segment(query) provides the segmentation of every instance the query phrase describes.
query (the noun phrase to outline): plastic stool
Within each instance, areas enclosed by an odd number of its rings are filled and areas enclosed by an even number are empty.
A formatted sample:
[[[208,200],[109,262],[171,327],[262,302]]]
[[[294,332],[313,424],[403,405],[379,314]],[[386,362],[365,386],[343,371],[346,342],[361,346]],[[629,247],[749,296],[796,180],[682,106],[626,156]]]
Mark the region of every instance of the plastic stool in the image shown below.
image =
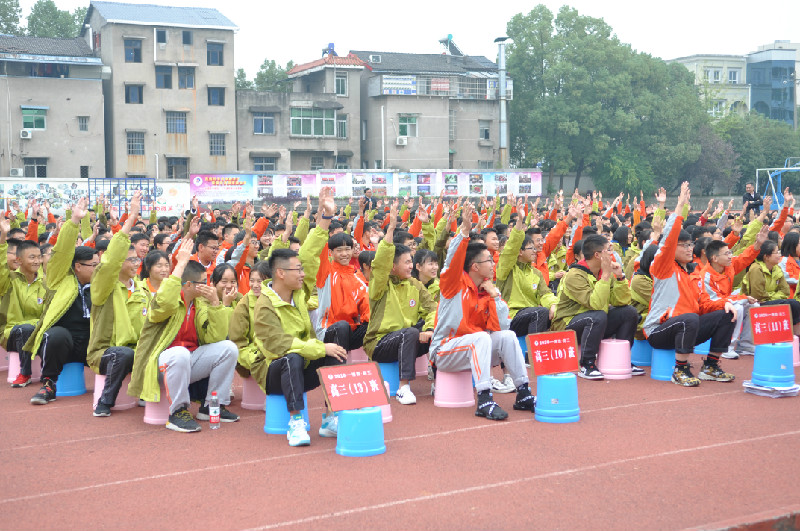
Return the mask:
[[[84,363],[68,363],[64,364],[56,385],[56,397],[78,396],[87,393],[85,384],[84,369]]]
[[[800,366],[800,339],[798,336],[794,336],[793,341],[793,366],[796,367]]]
[[[351,364],[356,363],[366,362],[370,361],[363,348],[347,351],[347,363]]]
[[[7,370],[9,366],[9,354],[4,348],[0,346],[0,371]]]
[[[266,407],[266,394],[260,387],[253,377],[243,378],[243,389],[242,393],[241,406],[243,409],[254,410],[260,410],[265,411]]]
[[[144,417],[143,419],[145,423],[155,425],[160,425],[164,426],[168,423],[170,407],[171,403],[162,384],[160,391],[160,402],[145,402]]]
[[[382,415],[382,422],[385,423],[391,422],[393,420],[393,416],[391,411],[391,407],[387,402],[387,405],[380,406],[381,411]],[[389,386],[388,382],[384,381],[384,384],[387,395],[389,392]]]
[[[439,369],[436,374],[434,397],[434,405],[440,407],[447,407],[451,408],[460,407],[470,407],[475,405],[471,370],[460,371],[456,372],[445,372]]]
[[[578,399],[577,379],[574,373],[561,373],[550,375],[537,376],[537,402],[534,416],[537,421],[551,423],[566,423],[577,422],[580,417]]]
[[[130,381],[130,375],[127,375],[123,381],[118,394],[115,404],[111,409],[117,411],[131,409],[137,407],[138,399],[127,394],[128,385]],[[106,379],[106,375],[95,374],[93,398],[93,409],[96,408],[103,391]]]
[[[386,452],[383,424],[380,409],[376,407],[369,407],[355,410],[344,410],[339,412],[338,429],[336,449],[338,455],[362,457],[382,454]]]
[[[670,381],[674,370],[676,360],[674,349],[652,349],[652,364],[650,376],[653,379],[661,381]]]
[[[530,363],[530,361],[527,354],[527,344],[526,342],[527,336],[517,337],[523,356],[523,360],[525,358],[526,362]]]
[[[631,362],[631,351],[629,342],[624,340],[610,339],[605,339],[601,341],[597,362],[597,367],[604,376],[605,379],[614,380],[628,379],[632,377]]]
[[[795,383],[795,379],[792,356],[792,344],[788,343],[776,343],[757,345],[755,349],[755,356],[751,380],[753,384],[766,387],[792,387]]]
[[[422,376],[427,376],[428,373],[429,361],[427,354],[421,356],[416,358],[415,367],[416,375],[417,377]]]
[[[266,406],[264,432],[268,434],[286,434],[288,430],[288,424],[290,417],[285,398],[283,394],[277,395],[270,394],[266,396]],[[306,430],[310,431],[310,424],[308,415],[307,398],[307,394],[303,392],[303,408],[301,413],[306,424]]]
[[[8,369],[7,382],[12,383],[20,373],[20,362],[18,353],[14,352],[7,352],[9,364]],[[41,377],[41,358],[32,360],[31,365],[32,381],[39,381]]]
[[[708,355],[710,351],[711,339],[710,339],[705,342],[701,344],[694,347],[694,353],[700,355]]]
[[[395,362],[391,363],[378,363],[384,381],[388,382],[390,387],[390,396],[395,396],[398,389],[400,381],[399,378],[399,362]]]
[[[641,367],[647,367],[651,366],[652,360],[652,347],[647,340],[634,340],[633,346],[631,349],[631,364]]]

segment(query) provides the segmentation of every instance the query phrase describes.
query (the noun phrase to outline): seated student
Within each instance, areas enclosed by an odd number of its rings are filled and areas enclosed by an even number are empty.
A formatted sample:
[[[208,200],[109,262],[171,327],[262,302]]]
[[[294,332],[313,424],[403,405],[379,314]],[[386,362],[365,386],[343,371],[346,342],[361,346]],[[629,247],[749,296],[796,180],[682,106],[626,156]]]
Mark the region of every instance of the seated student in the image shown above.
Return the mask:
[[[394,201],[389,214],[390,218],[384,238],[379,244],[373,260],[369,291],[370,320],[364,340],[364,348],[371,360],[381,363],[399,362],[400,386],[396,393],[396,398],[402,405],[416,404],[416,397],[411,390],[409,382],[415,379],[415,359],[427,353],[428,345],[432,336],[437,307],[424,285],[412,276],[413,263],[410,249],[404,245],[394,244],[394,233],[397,222],[398,201]]]
[[[420,249],[414,253],[412,275],[425,286],[435,303],[438,303],[440,293],[438,273],[439,267],[438,257],[436,253],[429,249]]]
[[[742,294],[750,296],[762,306],[769,305],[788,304],[791,309],[795,335],[800,335],[800,302],[794,299],[789,299],[790,289],[778,264],[782,258],[778,245],[773,241],[768,239],[762,243],[758,256],[755,261],[750,267],[743,281],[741,290]]]
[[[779,265],[790,288],[790,297],[794,298],[797,286],[800,279],[800,233],[792,231],[784,235],[780,248],[783,257]]]
[[[375,251],[361,251],[358,256],[358,260],[361,272],[368,284],[371,274],[371,265],[375,255]]]
[[[650,307],[643,330],[651,346],[660,349],[676,349],[676,363],[671,380],[676,384],[688,387],[699,386],[700,379],[727,382],[734,380],[734,376],[723,371],[719,365],[719,357],[728,350],[736,320],[736,309],[732,303],[726,301],[724,309],[700,315],[700,281],[692,275],[694,267],[691,263],[693,244],[689,233],[681,229],[682,217],[678,214],[689,201],[689,183],[683,182],[675,211],[669,218],[664,228],[665,235],[649,269],[654,283]],[[701,344],[711,338],[710,351],[697,377],[693,375],[688,363],[688,357],[694,350],[694,346]]]
[[[629,341],[632,345],[639,314],[630,304],[631,296],[628,284],[622,271],[621,262],[615,262],[612,258],[611,244],[605,237],[594,234],[584,238],[582,245],[583,260],[572,266],[561,282],[562,287],[552,324],[552,330],[575,330],[580,344],[581,355],[579,376],[586,379],[595,380],[603,379],[603,374],[596,368],[596,360],[602,339],[614,336],[619,340]],[[634,376],[644,374],[642,369],[632,366]]]
[[[166,252],[158,250],[150,250],[146,256],[142,264],[140,277],[152,298],[160,287],[162,282],[170,276],[170,268],[169,257]]]
[[[132,227],[138,219],[141,199],[138,190],[131,200],[128,217],[122,227],[112,238],[107,249],[92,276],[91,285],[92,308],[91,312],[92,328],[87,349],[87,364],[96,373],[106,376],[104,388],[93,413],[95,417],[109,417],[122,384],[133,367],[134,350],[143,326],[150,298],[146,287],[135,282],[136,272],[141,262],[137,251],[129,238]]]
[[[351,265],[353,250],[353,238],[342,231],[329,238],[320,255],[320,265],[316,275],[316,286],[319,305],[314,325],[317,338],[326,343],[336,343],[347,351],[362,348],[370,316],[369,300],[367,290],[367,282],[363,275]]]
[[[242,297],[236,305],[230,322],[229,337],[237,346],[239,350],[236,371],[245,378],[250,375],[250,368],[257,352],[255,341],[254,314],[255,305],[262,291],[262,283],[270,278],[270,273],[267,261],[259,261],[251,271],[250,276],[250,291]]]
[[[517,392],[514,409],[534,412],[535,398],[530,392],[528,377],[519,343],[513,331],[508,330],[508,307],[491,280],[494,273],[494,261],[484,243],[470,244],[469,239],[474,206],[469,201],[463,207],[461,230],[452,240],[440,279],[441,292],[437,320],[429,355],[439,371],[457,372],[471,369],[478,397],[476,415],[493,420],[505,420],[509,415],[493,401],[491,386],[491,367],[502,360],[513,379]]]
[[[18,270],[12,270],[7,262],[7,255],[3,248],[6,244],[6,236],[10,229],[10,220],[1,220],[0,225],[0,321],[1,344],[9,351],[18,353],[20,364],[20,372],[10,386],[16,388],[25,387],[31,383],[31,354],[23,349],[42,314],[43,304],[47,291],[44,275],[41,267],[42,257],[39,246],[33,242],[25,240],[18,243],[16,247],[15,259],[18,264]]]
[[[230,403],[229,392],[233,378],[238,352],[235,344],[225,339],[228,332],[229,316],[219,299],[215,288],[207,285],[207,270],[202,264],[191,259],[193,243],[190,239],[184,239],[177,253],[177,264],[170,277],[164,281],[151,303],[137,346],[128,394],[152,402],[160,401],[160,381],[171,403],[167,428],[179,432],[198,432],[201,428],[189,411],[189,384],[205,378],[209,379],[207,396],[197,415],[198,420],[209,420],[208,405],[212,392],[216,392],[220,403],[220,422],[235,422],[240,418],[225,407]]]
[[[206,269],[207,275],[207,283],[210,284],[212,275],[216,265],[216,256],[219,250],[219,242],[218,238],[212,231],[202,230],[197,233],[196,242],[196,252],[191,259],[198,262]]]
[[[640,340],[645,340],[643,329],[644,323],[649,312],[651,297],[653,289],[653,281],[650,272],[650,267],[658,249],[658,245],[650,245],[642,252],[639,263],[639,268],[634,274],[630,284],[631,298],[631,304],[636,310],[639,316],[636,332],[633,339]]]
[[[216,290],[218,298],[223,306],[229,310],[229,316],[234,308],[242,296],[238,291],[236,272],[233,266],[227,263],[223,263],[215,267],[211,280],[211,286]]]
[[[298,254],[290,249],[275,249],[268,262],[272,277],[271,282],[262,282],[262,290],[254,309],[254,340],[257,350],[250,368],[251,375],[267,394],[284,394],[290,416],[287,435],[289,446],[304,446],[310,444],[310,438],[305,428],[305,423],[300,413],[304,406],[302,394],[321,385],[316,371],[319,367],[346,363],[346,349],[333,343],[324,343],[315,337],[307,306],[314,285],[321,252],[328,238],[329,222],[336,210],[332,192],[327,186],[320,191],[318,225],[311,231]],[[333,437],[337,435],[337,416],[324,413],[319,433],[320,437]]]

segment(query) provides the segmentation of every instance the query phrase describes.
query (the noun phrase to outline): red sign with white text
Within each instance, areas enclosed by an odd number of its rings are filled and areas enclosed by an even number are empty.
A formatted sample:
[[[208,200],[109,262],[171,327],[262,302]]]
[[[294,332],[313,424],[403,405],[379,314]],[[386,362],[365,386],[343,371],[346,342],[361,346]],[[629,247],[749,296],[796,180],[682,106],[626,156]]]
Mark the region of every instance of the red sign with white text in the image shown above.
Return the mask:
[[[388,404],[388,398],[378,364],[374,362],[322,367],[317,370],[325,400],[332,411],[350,410],[367,407],[379,406]]]
[[[572,329],[558,332],[547,332],[528,335],[526,339],[528,350],[528,357],[533,367],[533,372],[537,376],[577,371],[579,370],[579,350],[577,345],[576,334]]]
[[[750,319],[753,336],[753,343],[756,345],[772,343],[793,342],[793,331],[791,311],[790,306],[786,304],[781,305],[754,307],[750,309]]]

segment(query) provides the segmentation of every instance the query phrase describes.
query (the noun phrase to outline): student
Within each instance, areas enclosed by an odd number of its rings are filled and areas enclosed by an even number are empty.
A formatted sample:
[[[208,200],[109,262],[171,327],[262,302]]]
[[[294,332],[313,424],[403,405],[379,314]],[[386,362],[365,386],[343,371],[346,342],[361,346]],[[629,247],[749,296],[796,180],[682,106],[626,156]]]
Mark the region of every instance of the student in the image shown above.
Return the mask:
[[[767,240],[762,243],[758,256],[755,261],[750,267],[742,283],[742,293],[751,297],[762,306],[769,305],[788,304],[791,309],[794,335],[800,335],[800,302],[794,299],[789,299],[790,289],[778,264],[782,258],[778,245],[773,240]]]
[[[397,402],[405,405],[416,404],[416,397],[410,389],[410,381],[415,379],[415,359],[427,353],[428,345],[432,336],[436,307],[425,286],[412,276],[412,261],[410,248],[394,243],[394,233],[397,222],[398,201],[394,200],[389,214],[390,218],[384,238],[379,244],[373,261],[369,290],[370,320],[364,340],[364,349],[371,359],[380,363],[399,363],[400,386],[396,393]]]
[[[219,250],[219,242],[218,238],[213,232],[201,230],[197,233],[196,242],[196,253],[190,258],[198,262],[206,269],[207,275],[207,283],[211,284],[211,277],[216,266],[216,256]]]
[[[412,276],[418,280],[425,286],[434,302],[438,304],[440,292],[438,273],[439,267],[438,256],[434,251],[427,249],[420,249],[414,253],[413,263]]]
[[[358,256],[358,260],[361,272],[365,279],[368,284],[371,274],[371,265],[375,255],[375,251],[361,251]]]
[[[470,244],[469,239],[474,206],[468,201],[463,207],[461,229],[451,242],[440,280],[441,293],[437,320],[429,355],[439,371],[457,372],[471,369],[478,400],[475,415],[494,420],[505,420],[509,415],[493,399],[491,389],[491,367],[502,360],[513,379],[517,392],[514,409],[534,412],[535,398],[530,391],[523,355],[515,334],[508,329],[508,307],[491,281],[494,271],[494,261],[484,243]]]
[[[631,300],[631,304],[635,309],[639,315],[636,333],[635,332],[634,339],[639,340],[645,340],[643,329],[644,323],[649,312],[650,305],[653,288],[653,280],[650,271],[650,267],[658,249],[657,245],[650,245],[642,252],[639,263],[639,268],[634,274],[630,284]]]
[[[219,299],[215,288],[207,285],[207,269],[200,263],[191,259],[193,242],[185,238],[177,252],[177,264],[170,277],[163,282],[151,304],[137,346],[128,394],[152,402],[160,401],[160,382],[170,401],[168,429],[184,433],[200,431],[200,426],[189,411],[189,384],[205,378],[209,379],[207,395],[197,415],[198,420],[209,420],[208,405],[212,392],[216,392],[220,403],[220,422],[235,422],[240,418],[226,407],[230,402],[230,390],[238,352],[235,344],[225,339],[228,332],[229,316]]]
[[[237,346],[239,350],[236,370],[242,377],[249,377],[251,366],[257,352],[257,347],[255,343],[254,312],[256,303],[262,292],[262,282],[268,281],[270,274],[267,260],[257,263],[250,275],[250,291],[236,304],[230,324],[229,337]]]
[[[150,250],[146,256],[142,264],[140,277],[152,298],[160,287],[162,282],[170,276],[170,268],[169,257],[166,252],[158,250]]]
[[[782,257],[783,257],[779,265],[790,288],[790,297],[794,298],[800,277],[800,258],[798,258],[800,249],[800,233],[792,231],[787,233],[783,238],[780,248]]]

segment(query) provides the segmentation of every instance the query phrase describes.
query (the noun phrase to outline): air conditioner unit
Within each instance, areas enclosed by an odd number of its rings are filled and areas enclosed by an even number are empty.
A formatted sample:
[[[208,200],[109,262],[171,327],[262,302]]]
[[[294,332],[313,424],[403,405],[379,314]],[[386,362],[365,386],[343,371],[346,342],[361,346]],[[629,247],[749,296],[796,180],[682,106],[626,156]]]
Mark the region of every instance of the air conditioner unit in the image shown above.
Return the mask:
[[[23,168],[11,168],[10,171],[10,176],[13,177],[22,177],[24,176],[24,172]]]
[[[31,139],[33,131],[30,129],[23,129],[21,130],[20,131],[20,138],[23,139]]]
[[[404,136],[397,137],[396,144],[398,146],[406,146],[408,143],[408,138]]]
[[[369,62],[374,63],[381,63],[381,56],[379,55],[369,55]]]

